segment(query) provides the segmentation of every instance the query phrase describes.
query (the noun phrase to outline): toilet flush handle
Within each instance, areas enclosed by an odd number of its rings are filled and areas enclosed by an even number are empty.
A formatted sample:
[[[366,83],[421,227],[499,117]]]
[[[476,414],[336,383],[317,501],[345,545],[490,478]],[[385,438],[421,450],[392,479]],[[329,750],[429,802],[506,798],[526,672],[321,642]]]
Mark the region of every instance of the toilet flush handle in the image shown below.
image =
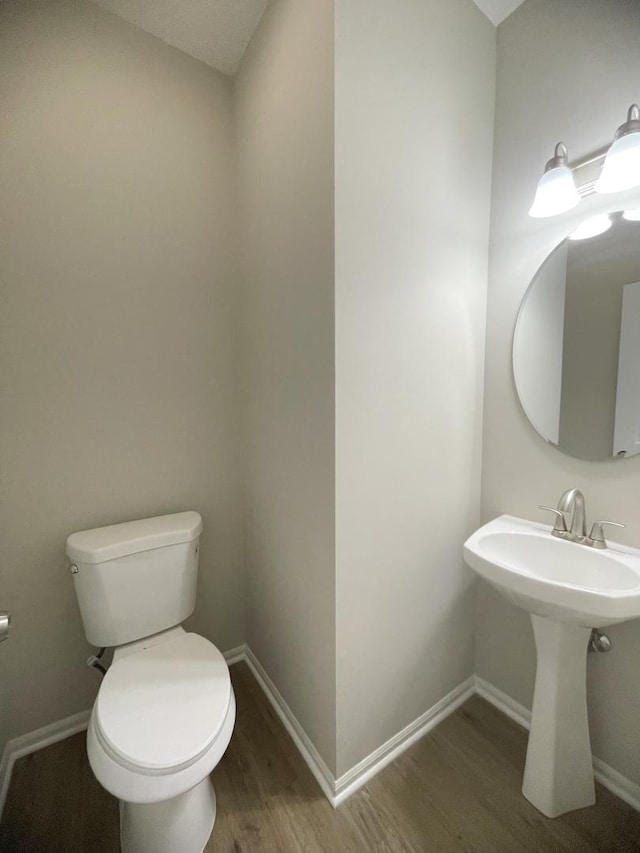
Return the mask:
[[[6,611],[0,611],[0,643],[8,639],[11,622],[11,614]]]

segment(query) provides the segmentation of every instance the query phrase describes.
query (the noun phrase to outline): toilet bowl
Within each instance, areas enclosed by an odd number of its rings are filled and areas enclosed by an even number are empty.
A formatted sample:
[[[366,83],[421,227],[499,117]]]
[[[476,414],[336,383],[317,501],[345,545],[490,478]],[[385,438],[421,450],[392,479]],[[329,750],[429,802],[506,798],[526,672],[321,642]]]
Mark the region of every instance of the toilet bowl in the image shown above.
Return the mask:
[[[88,758],[97,781],[119,800],[122,853],[203,853],[216,818],[216,798],[209,775],[228,747],[234,726],[236,706],[227,664],[219,650],[205,638],[185,631],[180,624],[194,610],[201,520],[197,512],[186,512],[74,533],[66,540],[74,586],[87,639],[96,646],[114,648],[113,663],[104,676],[91,715],[87,737]]]
[[[94,774],[103,787],[120,800],[121,842],[123,853],[201,853],[209,838],[215,821],[216,801],[209,775],[224,753],[230,741],[235,719],[235,699],[226,662],[217,648],[204,638],[177,628],[139,643],[116,650],[113,663],[103,681],[91,715],[87,738],[88,758]]]

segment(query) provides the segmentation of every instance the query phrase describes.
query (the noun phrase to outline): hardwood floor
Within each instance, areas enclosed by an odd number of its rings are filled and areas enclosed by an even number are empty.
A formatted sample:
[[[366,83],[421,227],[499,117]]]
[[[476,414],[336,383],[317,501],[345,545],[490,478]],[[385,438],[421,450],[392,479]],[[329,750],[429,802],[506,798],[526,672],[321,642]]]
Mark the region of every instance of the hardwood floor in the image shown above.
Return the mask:
[[[238,706],[237,723],[230,747],[213,774],[218,800],[218,817],[207,853],[402,853],[640,853],[640,815],[598,786],[596,806],[553,820],[546,819],[521,796],[520,788],[526,745],[526,732],[476,696],[335,810],[328,803],[246,666],[240,663],[231,669]],[[85,738],[82,733],[17,761],[0,831],[1,853],[119,853],[117,802],[95,782],[85,756]]]

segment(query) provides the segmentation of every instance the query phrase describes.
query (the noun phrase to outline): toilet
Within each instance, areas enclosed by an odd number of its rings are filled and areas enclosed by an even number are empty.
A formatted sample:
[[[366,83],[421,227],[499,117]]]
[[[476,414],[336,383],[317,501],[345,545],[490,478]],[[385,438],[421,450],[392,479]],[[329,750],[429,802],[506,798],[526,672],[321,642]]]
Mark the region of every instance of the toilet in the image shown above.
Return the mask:
[[[205,638],[185,631],[180,624],[194,611],[202,519],[197,512],[183,512],[74,533],[67,539],[66,548],[85,634],[91,645],[114,648],[113,661],[101,684],[88,726],[87,749],[90,766],[101,785],[119,800],[122,853],[201,853],[210,837],[216,817],[216,797],[209,775],[229,745],[235,721],[235,699],[226,662],[219,650]]]

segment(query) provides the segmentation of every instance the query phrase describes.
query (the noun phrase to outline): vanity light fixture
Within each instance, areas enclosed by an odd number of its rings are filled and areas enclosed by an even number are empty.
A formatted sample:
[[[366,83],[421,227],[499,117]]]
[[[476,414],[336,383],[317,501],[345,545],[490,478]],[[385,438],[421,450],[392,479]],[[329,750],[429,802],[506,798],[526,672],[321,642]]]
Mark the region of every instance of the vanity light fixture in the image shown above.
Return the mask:
[[[596,192],[605,194],[625,191],[640,186],[640,107],[633,103],[629,108],[626,122],[619,127],[612,144],[569,166],[566,146],[562,143],[557,144],[554,157],[546,164],[545,171],[538,184],[534,202],[528,214],[535,218],[544,218],[563,213],[575,207],[583,197]]]
[[[618,128],[613,143],[607,153],[600,177],[595,186],[596,192],[607,194],[627,190],[640,185],[640,107],[634,103],[628,110],[627,121]]]
[[[529,212],[530,216],[536,218],[544,218],[568,211],[578,205],[580,197],[576,188],[572,172],[568,165],[567,147],[560,141],[556,146],[554,156],[547,162],[544,173],[539,182],[533,204]]]
[[[574,231],[569,234],[568,239],[574,241],[588,239],[599,235],[607,231],[612,226],[612,219],[608,213],[596,215],[582,222]]]
[[[636,222],[640,221],[640,209],[631,209],[629,210],[625,210],[622,215],[622,218],[628,221],[632,222]]]

